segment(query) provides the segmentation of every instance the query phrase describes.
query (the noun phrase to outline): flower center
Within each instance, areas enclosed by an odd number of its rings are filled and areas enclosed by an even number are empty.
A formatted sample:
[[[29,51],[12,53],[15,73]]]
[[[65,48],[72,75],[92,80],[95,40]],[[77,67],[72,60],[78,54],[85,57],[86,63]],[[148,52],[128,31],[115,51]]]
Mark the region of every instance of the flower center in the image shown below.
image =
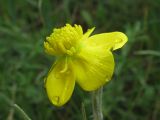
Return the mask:
[[[48,37],[47,37],[45,42],[44,43],[45,49],[47,53],[54,55],[62,55],[66,54],[71,56],[72,55],[78,52],[80,47],[80,42],[83,35],[83,32],[81,26],[77,25],[74,25],[74,27],[70,26],[72,25],[66,24],[67,25],[59,29],[54,29],[52,34]]]

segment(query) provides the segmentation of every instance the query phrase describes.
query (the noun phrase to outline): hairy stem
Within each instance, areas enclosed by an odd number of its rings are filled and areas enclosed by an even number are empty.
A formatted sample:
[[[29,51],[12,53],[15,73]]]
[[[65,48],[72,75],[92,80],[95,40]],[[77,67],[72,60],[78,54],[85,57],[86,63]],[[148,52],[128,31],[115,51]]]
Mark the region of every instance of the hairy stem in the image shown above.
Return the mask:
[[[97,90],[92,92],[92,106],[93,116],[93,120],[103,120],[102,105],[102,101],[103,87],[102,87]]]

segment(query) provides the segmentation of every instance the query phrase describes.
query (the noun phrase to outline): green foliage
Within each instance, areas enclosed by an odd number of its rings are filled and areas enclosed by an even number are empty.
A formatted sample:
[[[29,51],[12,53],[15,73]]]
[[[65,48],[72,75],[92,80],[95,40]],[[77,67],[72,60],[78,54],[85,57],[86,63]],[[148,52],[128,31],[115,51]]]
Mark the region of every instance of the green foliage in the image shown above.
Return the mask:
[[[44,53],[43,46],[43,42],[48,34],[49,35],[53,28],[58,26],[62,26],[66,23],[77,24],[81,24],[84,28],[86,30],[91,27],[96,27],[96,32],[122,31],[128,35],[129,40],[126,46],[120,51],[114,52],[116,64],[115,73],[111,82],[104,86],[103,105],[104,120],[158,120],[160,117],[160,60],[160,37],[159,33],[160,29],[159,16],[160,11],[159,7],[160,1],[156,0],[137,1],[133,0],[123,0],[119,1],[115,0],[90,0],[80,0],[82,1],[68,0],[59,1],[53,0],[1,0],[0,3],[0,79],[0,120],[19,120],[23,119],[11,104],[12,103],[16,103],[34,120],[81,120],[86,115],[88,120],[92,120],[90,94],[83,91],[77,85],[73,95],[69,103],[61,108],[57,108],[51,105],[45,92],[44,83],[44,78],[54,60],[54,57],[48,56]]]

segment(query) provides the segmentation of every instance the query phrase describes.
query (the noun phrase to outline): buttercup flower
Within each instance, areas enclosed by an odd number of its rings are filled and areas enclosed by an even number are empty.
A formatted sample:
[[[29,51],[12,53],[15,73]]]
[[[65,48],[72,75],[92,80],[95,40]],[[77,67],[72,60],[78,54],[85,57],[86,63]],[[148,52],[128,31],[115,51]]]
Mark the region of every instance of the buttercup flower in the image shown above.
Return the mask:
[[[65,26],[59,29],[54,29],[52,34],[48,37],[44,43],[45,52],[49,54],[57,57],[56,61],[55,61],[50,70],[45,80],[45,85],[48,96],[50,100],[53,104],[57,106],[61,106],[65,104],[70,98],[73,92],[75,86],[75,82],[79,84],[84,91],[92,91],[98,89],[110,80],[112,76],[114,69],[114,59],[111,51],[121,48],[127,41],[126,35],[121,32],[114,32],[97,34],[92,36],[89,35],[93,32],[94,28],[90,29],[84,34],[81,25],[76,25],[72,26],[68,24]]]

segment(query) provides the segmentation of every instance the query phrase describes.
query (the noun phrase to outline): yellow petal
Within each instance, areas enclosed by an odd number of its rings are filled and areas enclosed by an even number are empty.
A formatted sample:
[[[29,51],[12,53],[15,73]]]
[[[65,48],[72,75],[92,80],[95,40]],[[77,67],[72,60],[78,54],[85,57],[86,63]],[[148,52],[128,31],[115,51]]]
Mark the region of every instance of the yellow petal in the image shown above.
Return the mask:
[[[88,46],[82,49],[82,50],[72,61],[74,68],[75,73],[77,78],[76,79],[76,80],[83,89],[87,91],[90,91],[98,89],[100,87],[110,80],[112,76],[114,68],[114,59],[112,53],[108,50],[104,49],[100,49],[96,47],[90,47]]]
[[[111,33],[107,33],[97,34],[90,37],[88,39],[86,42],[88,45],[93,46],[99,46],[107,48],[105,49],[110,49],[115,50],[120,48],[126,43],[128,39],[126,35],[124,33],[120,32],[109,32]]]
[[[75,83],[75,76],[73,72],[73,70],[71,64],[67,61],[67,57],[66,59],[60,60],[58,60],[53,68],[52,67],[46,79],[45,85],[48,96],[51,102],[56,106],[61,106],[65,104],[70,98],[74,89]]]

